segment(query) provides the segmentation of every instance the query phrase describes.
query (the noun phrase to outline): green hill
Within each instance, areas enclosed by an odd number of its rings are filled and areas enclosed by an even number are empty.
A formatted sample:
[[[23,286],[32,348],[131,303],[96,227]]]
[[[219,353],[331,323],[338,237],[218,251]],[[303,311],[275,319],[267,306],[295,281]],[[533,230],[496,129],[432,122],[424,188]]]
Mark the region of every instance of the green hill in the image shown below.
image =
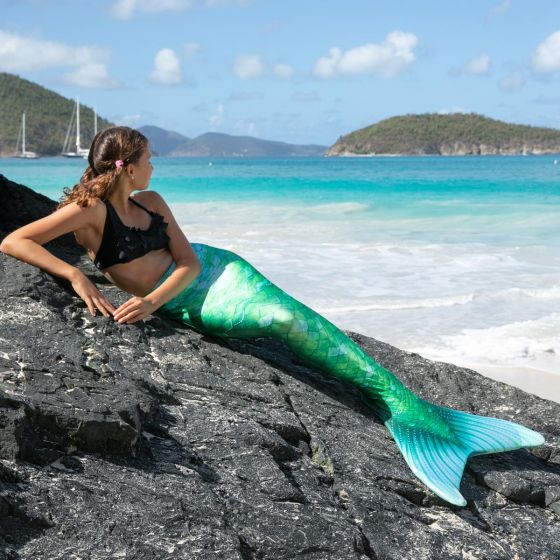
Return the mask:
[[[427,113],[418,115],[410,114],[388,118],[377,123],[350,133],[339,138],[335,144],[328,149],[325,155],[329,156],[398,154],[419,155],[463,155],[560,153],[560,130],[556,129],[515,124],[511,124],[474,113],[466,114],[443,114]]]
[[[42,86],[13,74],[0,72],[0,157],[11,157],[15,155],[15,150],[24,110],[26,114],[26,150],[33,151],[42,156],[55,156],[61,154],[71,117],[75,110],[75,99],[68,99]],[[209,156],[213,157],[242,156],[309,156],[322,155],[328,147],[316,145],[297,145],[243,136],[235,136],[218,133],[205,133],[193,139],[176,132],[166,130],[156,126],[147,125],[139,128],[150,140],[154,155],[174,157],[192,157]],[[82,148],[89,148],[94,135],[94,113],[92,109],[80,103],[80,139]],[[98,116],[98,131],[115,124]],[[71,149],[75,149],[75,123],[71,132]]]
[[[16,143],[22,120],[22,112],[26,112],[26,150],[34,151],[41,155],[59,155],[62,151],[71,117],[76,105],[75,99],[68,99],[44,87],[13,74],[0,72],[0,157],[14,156]],[[80,139],[82,148],[88,148],[94,135],[94,110],[80,103]],[[98,116],[98,131],[114,124]],[[72,135],[75,140],[75,123]],[[76,148],[73,142],[72,149]]]

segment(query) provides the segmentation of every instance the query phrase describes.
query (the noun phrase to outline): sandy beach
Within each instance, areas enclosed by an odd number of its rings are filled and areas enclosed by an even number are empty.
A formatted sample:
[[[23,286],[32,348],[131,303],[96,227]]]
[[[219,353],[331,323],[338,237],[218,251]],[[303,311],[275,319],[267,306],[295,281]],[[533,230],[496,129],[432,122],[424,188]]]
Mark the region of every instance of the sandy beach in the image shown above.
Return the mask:
[[[489,378],[506,383],[546,399],[560,403],[560,375],[544,370],[528,367],[514,367],[496,366],[468,363],[458,363],[457,365],[474,370]]]

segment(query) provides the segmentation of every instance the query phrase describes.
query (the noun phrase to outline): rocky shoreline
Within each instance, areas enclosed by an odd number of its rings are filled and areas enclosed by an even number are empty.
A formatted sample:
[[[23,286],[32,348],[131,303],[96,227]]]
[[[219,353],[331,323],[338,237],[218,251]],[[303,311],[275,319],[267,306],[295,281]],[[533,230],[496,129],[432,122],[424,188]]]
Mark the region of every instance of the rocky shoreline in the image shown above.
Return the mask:
[[[429,152],[385,153],[367,153],[363,154],[350,151],[341,146],[329,148],[325,153],[325,157],[392,157],[415,156],[485,156],[489,155],[512,156],[532,156],[560,154],[560,149],[547,149],[531,147],[515,148],[498,148],[494,146],[478,145],[460,145],[450,146],[442,145],[434,152]]]
[[[100,315],[93,317],[66,281],[0,253],[1,297],[0,352],[0,559],[134,558],[139,559],[291,559],[334,560],[357,559],[551,559],[560,558],[560,405],[457,366],[428,360],[357,333],[346,333],[420,396],[438,404],[518,422],[544,433],[545,446],[469,458],[460,488],[469,505],[457,508],[438,498],[414,477],[384,425],[361,403],[356,389],[302,365],[286,347],[271,339],[238,340],[209,337],[156,314],[134,325],[119,325]],[[0,175],[0,239],[12,230],[53,210],[57,203]],[[82,268],[117,307],[129,296],[107,282],[69,234],[45,245],[56,255]]]

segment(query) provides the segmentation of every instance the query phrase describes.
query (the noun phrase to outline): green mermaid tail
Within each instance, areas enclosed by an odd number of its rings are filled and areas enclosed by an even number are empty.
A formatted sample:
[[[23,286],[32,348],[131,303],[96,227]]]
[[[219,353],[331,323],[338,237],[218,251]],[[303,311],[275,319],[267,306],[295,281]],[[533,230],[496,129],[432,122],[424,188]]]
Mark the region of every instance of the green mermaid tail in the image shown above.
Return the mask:
[[[468,456],[539,446],[545,441],[541,434],[516,423],[496,418],[475,415],[432,404],[415,395],[390,372],[378,364],[335,325],[273,284],[244,259],[233,252],[199,243],[192,243],[202,267],[202,273],[183,291],[157,310],[163,314],[190,326],[200,332],[223,337],[245,338],[270,336],[285,342],[304,364],[319,369],[360,388],[362,399],[386,425],[414,474],[437,495],[455,505],[464,506],[467,502],[458,490]],[[175,266],[173,262],[154,288],[158,287],[171,273]]]

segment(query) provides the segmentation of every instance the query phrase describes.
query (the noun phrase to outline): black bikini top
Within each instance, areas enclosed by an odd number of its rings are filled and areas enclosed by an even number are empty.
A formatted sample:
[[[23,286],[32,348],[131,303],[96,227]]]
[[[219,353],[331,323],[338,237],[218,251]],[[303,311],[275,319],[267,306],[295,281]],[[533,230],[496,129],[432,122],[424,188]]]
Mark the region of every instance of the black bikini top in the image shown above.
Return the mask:
[[[165,231],[168,225],[161,214],[149,210],[129,196],[129,200],[150,214],[153,218],[149,227],[146,231],[136,227],[125,226],[112,205],[108,200],[105,202],[107,210],[107,216],[104,227],[102,240],[94,261],[94,265],[101,270],[118,263],[126,263],[142,256],[151,251],[168,246],[169,237]]]

